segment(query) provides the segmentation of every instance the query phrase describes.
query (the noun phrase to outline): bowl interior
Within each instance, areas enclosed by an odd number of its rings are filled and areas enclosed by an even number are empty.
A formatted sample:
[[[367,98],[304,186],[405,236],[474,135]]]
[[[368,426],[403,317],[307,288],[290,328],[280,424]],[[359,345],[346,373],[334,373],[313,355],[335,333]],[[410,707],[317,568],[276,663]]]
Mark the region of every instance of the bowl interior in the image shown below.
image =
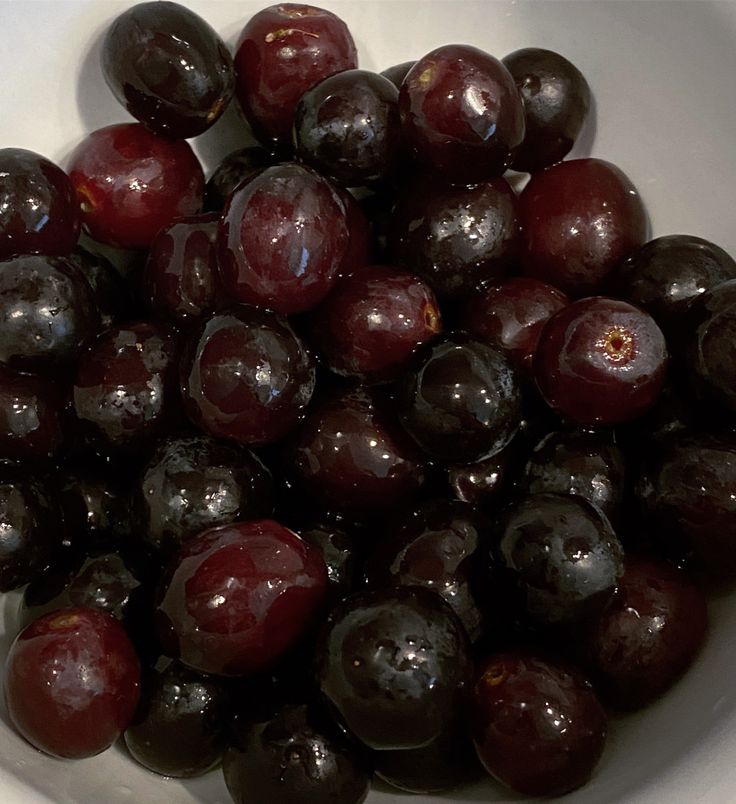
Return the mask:
[[[380,70],[450,42],[472,43],[500,57],[520,47],[539,46],[559,51],[577,65],[587,77],[596,99],[596,115],[577,144],[574,155],[592,154],[618,164],[638,187],[650,213],[653,235],[688,233],[711,239],[736,256],[734,215],[736,105],[733,101],[733,77],[736,73],[736,3],[659,0],[587,0],[583,2],[532,0],[326,0],[318,3],[345,18],[357,42],[362,66]],[[736,594],[717,596],[711,603],[712,625],[705,649],[693,668],[668,696],[643,712],[612,723],[610,743],[594,779],[586,788],[564,799],[571,804],[690,802],[717,804],[732,800],[736,782],[736,696],[730,670],[736,665]],[[98,67],[100,39],[111,19],[131,3],[105,0],[5,0],[0,6],[4,41],[13,44],[0,49],[0,145],[32,148],[61,163],[86,131],[130,118],[108,91]],[[0,799],[7,804],[40,804],[44,802],[180,804],[187,802],[231,804],[219,772],[187,783],[161,779],[137,766],[117,747],[96,758],[69,764],[44,757],[11,732],[4,709],[0,709]],[[207,19],[233,45],[247,17],[267,4],[245,0],[181,0]],[[193,145],[210,170],[224,155],[245,143],[246,130],[233,108]],[[378,785],[368,800],[373,804],[397,804],[404,801],[505,802],[520,800],[488,783],[443,796],[407,798]],[[3,656],[13,637],[17,595],[7,595],[0,603],[0,651]]]

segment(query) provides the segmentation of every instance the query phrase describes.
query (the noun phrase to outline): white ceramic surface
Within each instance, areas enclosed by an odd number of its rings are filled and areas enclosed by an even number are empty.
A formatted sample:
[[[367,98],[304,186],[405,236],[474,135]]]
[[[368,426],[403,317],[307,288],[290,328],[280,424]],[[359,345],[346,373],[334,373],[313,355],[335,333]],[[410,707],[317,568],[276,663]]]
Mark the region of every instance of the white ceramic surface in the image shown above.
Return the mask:
[[[597,126],[589,127],[575,153],[600,156],[619,164],[638,187],[649,210],[654,234],[689,233],[709,238],[736,255],[736,218],[734,211],[736,173],[736,4],[671,0],[504,1],[478,0],[326,0],[318,3],[335,11],[348,22],[358,45],[362,66],[379,69],[418,56],[443,43],[460,42],[475,44],[500,57],[522,46],[541,46],[560,51],[580,67],[589,80],[597,101]],[[564,800],[570,804],[727,804],[736,800],[736,595],[711,602],[712,627],[704,653],[687,676],[665,699],[638,716],[613,724],[608,750],[590,785]],[[62,163],[86,131],[129,118],[107,89],[98,68],[100,36],[114,16],[130,4],[121,0],[0,0],[0,145],[34,149]],[[230,804],[219,772],[189,783],[160,779],[133,764],[117,747],[94,759],[69,764],[42,757],[11,732],[0,709],[0,804],[183,804],[187,803]],[[209,20],[232,45],[247,18],[263,5],[251,0],[182,0]],[[244,129],[233,111],[194,144],[210,170],[220,158],[243,143]],[[404,797],[379,788],[369,798],[371,804],[444,802],[509,802],[517,799],[488,784],[442,797]],[[5,653],[13,626],[14,595],[0,605],[0,652]]]

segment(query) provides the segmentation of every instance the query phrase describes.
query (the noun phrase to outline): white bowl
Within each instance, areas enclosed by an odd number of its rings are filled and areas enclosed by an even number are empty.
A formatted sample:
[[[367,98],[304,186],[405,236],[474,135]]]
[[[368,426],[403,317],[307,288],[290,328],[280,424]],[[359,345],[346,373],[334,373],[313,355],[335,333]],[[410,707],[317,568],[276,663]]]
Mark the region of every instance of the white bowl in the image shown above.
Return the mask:
[[[362,66],[378,69],[419,56],[442,43],[472,43],[500,57],[520,47],[539,46],[556,50],[571,59],[585,74],[597,100],[597,126],[589,127],[574,153],[593,154],[617,163],[637,185],[650,213],[654,235],[688,233],[711,239],[735,256],[736,118],[733,84],[736,74],[736,3],[613,0],[580,2],[459,0],[317,0],[344,18],[357,41]],[[711,601],[712,625],[706,647],[688,675],[662,700],[636,716],[614,722],[605,756],[589,786],[564,799],[569,804],[725,804],[736,801],[736,595]],[[5,0],[0,3],[0,147],[15,146],[36,150],[61,163],[86,131],[129,118],[107,89],[98,66],[100,36],[112,19],[132,3],[115,0]],[[0,800],[3,804],[169,804],[230,802],[219,771],[188,783],[162,779],[138,767],[117,747],[96,758],[72,763],[47,759],[11,732],[4,710],[0,712]],[[250,0],[184,0],[233,44],[246,20],[264,5]],[[243,130],[235,113],[231,112],[194,145],[210,170],[224,155],[242,144]],[[439,797],[445,802],[506,802],[520,800],[489,783]],[[13,636],[16,596],[9,595],[0,609],[0,650],[4,654]],[[438,797],[397,795],[378,785],[368,800],[373,804],[437,801]]]

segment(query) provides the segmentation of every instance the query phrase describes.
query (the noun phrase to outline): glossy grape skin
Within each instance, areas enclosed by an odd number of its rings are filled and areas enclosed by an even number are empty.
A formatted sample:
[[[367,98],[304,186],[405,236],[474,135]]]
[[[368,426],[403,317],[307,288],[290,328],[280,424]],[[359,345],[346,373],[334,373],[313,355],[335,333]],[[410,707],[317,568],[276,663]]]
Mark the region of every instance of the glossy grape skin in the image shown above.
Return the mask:
[[[174,324],[186,324],[225,305],[225,296],[220,284],[217,267],[216,240],[220,215],[208,214],[177,219],[159,232],[151,245],[144,270],[144,279],[151,310],[154,316]]]
[[[526,123],[524,141],[514,154],[512,169],[519,171],[535,172],[562,160],[571,150],[587,117],[591,104],[591,93],[585,78],[575,65],[556,52],[539,48],[526,48],[515,51],[503,58],[502,62],[512,75],[523,99]]]
[[[505,489],[509,474],[510,451],[515,441],[511,441],[508,447],[491,457],[469,464],[454,465],[447,468],[447,481],[453,497],[459,500],[479,507],[483,510],[493,506]]]
[[[337,603],[356,590],[362,555],[355,533],[326,521],[300,528],[299,534],[305,541],[319,550],[327,568],[329,586],[328,593],[331,602]]]
[[[66,413],[65,389],[36,375],[19,373],[0,366],[0,458],[5,458],[29,461],[51,458],[63,445],[65,433]]]
[[[348,246],[348,232],[344,205],[329,182],[310,169],[294,163],[286,163],[266,169],[235,191],[224,210],[218,233],[218,257],[222,284],[232,300],[270,308],[281,314],[302,312],[315,306],[325,297],[335,282]]]
[[[253,453],[237,445],[199,435],[170,438],[160,442],[142,472],[136,495],[136,503],[143,538],[165,553],[169,553],[187,540],[210,528],[242,520],[264,518],[273,512],[273,482],[269,471]]]
[[[92,288],[94,300],[99,312],[101,328],[106,328],[123,319],[133,316],[133,300],[125,279],[116,267],[105,257],[78,246],[69,257],[70,261],[78,268]]]
[[[50,563],[61,547],[64,534],[60,519],[57,501],[42,481],[27,476],[18,468],[8,464],[0,467],[0,593],[20,588],[29,582]]]
[[[363,389],[358,388],[324,397],[313,407],[288,452],[285,468],[299,489],[328,508],[360,517],[377,515],[412,497],[423,484],[425,476],[423,461],[381,399]]]
[[[67,256],[77,244],[81,223],[74,189],[67,175],[54,163],[37,153],[19,148],[2,148],[0,152],[0,261],[22,254],[43,254],[51,256]]]
[[[536,445],[527,462],[524,472],[523,488],[530,494],[546,493],[575,494],[587,500],[614,522],[622,512],[625,492],[626,466],[625,456],[614,440],[603,435],[579,431],[557,431],[549,434]]]
[[[495,550],[495,556],[500,568],[504,569],[517,590],[522,609],[532,621],[545,625],[567,624],[583,621],[598,614],[611,597],[623,572],[623,549],[607,518],[586,500],[578,496],[543,493],[526,497],[506,510],[499,525],[500,538]]]
[[[736,479],[736,445],[731,440],[705,435],[690,435],[664,444],[661,450],[653,451],[643,468],[637,489],[649,531],[662,552],[667,556],[679,559],[688,558],[692,564],[712,578],[733,578],[736,574],[736,555],[732,522],[736,512],[733,490]]]
[[[118,16],[107,31],[102,46],[102,69],[106,82],[117,99],[135,118],[157,134],[171,138],[184,139],[197,136],[212,126],[221,115],[233,96],[235,84],[233,61],[224,42],[206,21],[184,6],[173,2],[147,2],[136,4]]]
[[[202,676],[175,662],[161,662],[164,666],[149,669],[143,676],[141,701],[133,721],[124,733],[125,744],[128,751],[137,762],[155,773],[173,778],[190,778],[204,774],[218,764],[227,745],[227,732],[231,719],[231,706],[230,697],[223,684],[214,678]]]
[[[736,278],[720,284],[693,301],[687,317],[682,323],[680,338],[683,344],[683,352],[677,356],[696,396],[707,405],[731,412],[736,410],[736,363],[733,350],[734,334],[736,330]]]
[[[239,39],[235,56],[235,65],[237,76],[236,92],[251,127],[262,142],[287,146],[291,141],[293,119],[297,104],[302,95],[320,81],[335,73],[357,68],[358,60],[354,41],[344,22],[332,12],[308,5],[284,3],[261,10],[248,21]]]
[[[587,661],[607,701],[620,708],[631,709],[646,705],[670,687],[692,662],[704,640],[707,624],[707,604],[703,595],[683,571],[661,560],[629,558],[615,594],[606,608],[591,626],[584,643]]]
[[[648,219],[642,202],[634,186],[623,172],[613,164],[599,159],[578,159],[559,163],[533,176],[520,195],[519,214],[524,243],[521,259],[522,273],[555,286],[573,298],[588,296],[601,291],[619,264],[646,241],[648,230]]]
[[[381,74],[395,85],[397,89],[400,89],[404,79],[413,66],[417,63],[413,60],[397,64],[383,70]]]
[[[100,322],[91,287],[77,268],[68,259],[43,256],[22,256],[0,262],[0,362],[20,370],[56,369],[76,358],[81,347],[95,335]]]
[[[483,517],[470,505],[457,501],[437,499],[416,506],[406,514],[395,518],[387,527],[383,535],[371,551],[367,559],[364,572],[368,588],[385,588],[393,586],[422,586],[440,595],[450,604],[473,642],[481,636],[488,624],[485,612],[487,588],[490,580],[485,569],[488,535],[488,527]]]
[[[347,599],[331,613],[323,630],[317,650],[316,676],[322,693],[346,729],[368,747],[380,750],[421,748],[439,736],[450,717],[464,705],[470,670],[465,632],[449,605],[434,593],[417,586],[361,592]]]
[[[160,326],[143,322],[136,322],[114,327],[102,333],[79,362],[73,389],[73,402],[76,415],[88,433],[115,447],[136,447],[171,424],[171,414],[176,408],[176,376],[178,345],[174,332]]]
[[[665,332],[677,336],[677,330],[684,325],[684,315],[693,301],[723,282],[736,279],[736,262],[720,247],[704,239],[689,235],[667,235],[647,242],[633,253],[620,265],[614,278],[617,292],[625,299],[649,312]]]
[[[400,192],[390,218],[389,231],[389,249],[394,261],[426,280],[440,297],[452,299],[472,295],[482,284],[503,279],[515,265],[521,247],[516,196],[506,179],[500,178],[475,184],[467,188],[449,188],[437,183],[434,179],[421,178],[409,182]]]
[[[520,145],[524,137],[524,110],[521,97],[508,70],[493,56],[469,45],[443,45],[418,60],[405,77],[401,87],[399,100],[403,135],[418,161],[450,182],[461,184],[484,181],[501,175],[511,163],[514,149]]]
[[[369,793],[370,775],[343,738],[334,733],[334,728],[313,704],[285,704],[266,720],[254,722],[243,729],[236,744],[229,749],[224,758],[223,769],[228,790],[235,804],[280,804],[284,802],[298,802],[302,804],[361,804]]]
[[[266,444],[282,438],[299,423],[311,398],[315,382],[315,369],[311,356],[286,320],[270,311],[248,306],[240,306],[207,319],[191,336],[181,362],[182,392],[187,413],[194,423],[210,434],[235,440],[242,444]]]
[[[378,74],[365,70],[346,70],[326,78],[306,92],[297,105],[294,120],[295,151],[298,158],[337,183],[349,187],[368,185],[387,179],[394,172],[399,154],[401,130],[398,107],[398,90],[389,80]]]
[[[23,630],[10,648],[5,671],[5,697],[11,721],[20,734],[39,750],[59,758],[78,759],[97,755],[112,745],[132,719],[140,695],[140,667],[134,649],[121,625],[111,616],[92,609],[75,608],[45,615]]]
[[[438,793],[458,788],[470,782],[479,780],[484,774],[468,732],[467,724],[463,713],[451,719],[437,738],[425,746],[414,749],[375,751],[371,756],[377,776],[393,787],[411,793]]]
[[[312,333],[320,354],[330,369],[343,376],[351,376],[367,384],[391,381],[398,377],[416,348],[436,335],[441,329],[441,316],[438,303],[431,289],[423,281],[412,275],[387,266],[368,266],[341,280],[326,300],[314,313],[312,319]]]
[[[491,775],[514,791],[530,796],[556,796],[572,791],[587,782],[603,751],[607,732],[607,717],[589,682],[573,670],[524,653],[503,653],[492,656],[480,666],[472,702],[474,740],[479,757]]]
[[[487,286],[470,298],[461,316],[462,327],[481,341],[499,345],[517,368],[529,371],[540,334],[549,318],[568,304],[569,300],[563,293],[552,286],[537,280],[525,277],[513,277],[500,284]]]
[[[399,383],[397,401],[402,424],[419,446],[431,457],[450,463],[469,463],[495,454],[506,446],[518,428],[521,420],[521,397],[516,374],[502,353],[497,349],[474,340],[462,333],[451,333],[426,345],[418,350],[411,366]]]
[[[269,151],[260,146],[254,145],[237,150],[227,155],[217,167],[207,182],[204,195],[204,211],[221,213],[229,197],[241,183],[251,178],[264,169],[274,164],[275,158]]]
[[[79,144],[68,160],[70,178],[78,195],[84,228],[95,241],[127,249],[142,249],[150,246],[159,230],[171,223],[174,218],[195,214],[201,209],[204,186],[204,174],[195,154],[186,142],[169,140],[153,134],[140,124],[117,124],[93,131]]]
[[[162,642],[168,653],[196,671],[213,675],[236,676],[257,673],[273,665],[303,634],[323,602],[327,585],[327,572],[320,553],[286,528],[271,520],[255,520],[213,528],[187,541],[171,564],[157,611],[157,621]]]
[[[668,356],[664,335],[649,314],[625,302],[605,297],[591,297],[571,304],[553,316],[546,324],[539,339],[533,363],[533,370],[537,385],[546,402],[561,415],[578,425],[586,426],[611,425],[631,420],[643,414],[655,404],[664,385]]]

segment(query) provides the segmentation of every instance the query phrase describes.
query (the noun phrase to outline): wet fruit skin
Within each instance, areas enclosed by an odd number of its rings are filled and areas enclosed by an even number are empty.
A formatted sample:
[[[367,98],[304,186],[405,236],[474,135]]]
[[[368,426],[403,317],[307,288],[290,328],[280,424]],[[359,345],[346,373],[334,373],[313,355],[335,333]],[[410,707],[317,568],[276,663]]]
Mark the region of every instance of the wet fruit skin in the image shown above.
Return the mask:
[[[608,702],[620,708],[630,709],[645,705],[665,691],[692,662],[704,640],[707,624],[707,607],[705,598],[684,572],[663,561],[628,557],[625,570],[613,599],[592,625],[585,641],[585,654],[592,672]]]
[[[196,136],[208,129],[221,115],[234,93],[235,79],[232,59],[226,45],[208,23],[196,14],[180,4],[171,2],[148,2],[135,5],[118,16],[107,31],[102,47],[102,70],[108,85],[121,104],[137,119],[157,134],[173,138],[184,139]]]
[[[520,251],[520,238],[516,195],[506,180],[501,178],[475,184],[468,188],[449,188],[440,184],[434,179],[420,178],[407,183],[398,196],[389,224],[389,249],[394,261],[426,280],[440,297],[452,299],[469,296],[485,283],[501,280],[515,267]]]
[[[55,554],[61,547],[64,534],[56,501],[42,483],[25,475],[11,464],[0,468],[0,593],[20,588],[29,582],[52,561]]]
[[[489,285],[470,298],[463,312],[461,320],[463,328],[480,340],[500,346],[517,368],[529,371],[539,337],[544,326],[552,315],[565,307],[570,302],[563,293],[552,286],[537,280],[525,277],[513,277],[499,284]]]
[[[273,520],[255,520],[213,528],[186,542],[170,565],[168,579],[157,610],[157,622],[164,647],[191,669],[212,675],[239,676],[266,670],[301,637],[322,604],[327,588],[327,571],[319,551]]]
[[[605,297],[593,297],[575,302],[554,315],[546,324],[539,339],[533,363],[533,370],[537,385],[546,402],[562,416],[579,425],[586,426],[611,425],[631,420],[643,414],[656,403],[664,383],[668,356],[664,335],[649,314],[625,302]]]
[[[464,630],[447,603],[434,593],[417,586],[364,592],[351,596],[330,614],[317,646],[316,675],[320,689],[344,727],[368,747],[379,750],[421,748],[439,736],[448,720],[463,706],[469,680],[470,667]]]
[[[237,76],[236,92],[250,124],[261,141],[287,145],[291,140],[293,118],[298,101],[307,90],[329,75],[358,67],[355,44],[344,22],[332,12],[308,5],[284,3],[266,8],[251,17],[239,39],[235,56],[235,65]]]
[[[382,404],[380,399],[361,388],[326,396],[315,404],[288,451],[285,469],[299,488],[326,507],[358,516],[373,516],[392,510],[394,506],[411,498],[421,488],[425,475],[423,461],[392,415],[390,408]]]
[[[311,398],[315,382],[315,369],[311,356],[285,319],[268,310],[243,305],[207,319],[191,336],[181,361],[181,381],[184,404],[189,416],[200,428],[213,435],[232,439],[242,444],[266,444],[282,438],[299,423]]]
[[[574,670],[522,653],[502,653],[491,657],[480,667],[472,699],[473,733],[478,755],[490,774],[515,791],[530,796],[560,796],[583,785],[589,778],[603,751],[607,730],[607,717],[590,684]]]
[[[504,569],[517,590],[522,610],[531,620],[546,625],[568,624],[583,621],[598,614],[610,599],[623,572],[623,549],[606,516],[579,496],[544,493],[529,496],[506,509],[499,526],[499,541],[494,552],[499,567]]]
[[[48,159],[34,152],[18,148],[2,148],[0,152],[0,261],[22,254],[43,254],[53,256],[67,256],[76,245],[81,223],[74,189],[64,171]]]
[[[381,75],[390,80],[399,90],[404,79],[416,62],[417,61],[407,61],[390,67],[382,71]]]
[[[522,101],[511,74],[497,59],[477,48],[467,45],[445,45],[432,51],[415,63],[402,82],[399,100],[403,133],[408,145],[419,162],[451,183],[466,184],[500,176],[511,163],[514,149],[520,145],[524,136],[524,111]]]
[[[176,409],[176,362],[178,355],[178,344],[174,333],[165,327],[144,322],[134,322],[112,328],[102,333],[88,351],[81,357],[74,382],[73,395],[74,412],[87,432],[106,443],[118,447],[140,447],[146,439],[162,431],[173,422],[172,414]]]
[[[485,593],[491,582],[485,569],[488,535],[488,526],[482,516],[470,505],[457,501],[437,499],[420,504],[404,515],[394,518],[367,557],[364,573],[368,588],[384,588],[394,586],[422,586],[440,595],[450,604],[473,642],[480,637],[487,626]]]
[[[597,434],[580,431],[557,431],[549,434],[535,446],[525,467],[523,486],[528,493],[535,494],[548,492],[579,495],[587,500],[613,521],[621,514],[625,496],[626,462],[625,455],[612,439],[604,434]]]
[[[535,172],[562,160],[571,150],[588,114],[591,103],[590,89],[585,78],[575,65],[556,52],[539,48],[525,48],[515,51],[503,58],[502,62],[512,75],[524,101],[525,119],[526,123],[524,141],[514,154],[512,169],[519,171]]]
[[[56,369],[76,358],[80,350],[97,332],[99,318],[91,287],[77,268],[68,259],[43,256],[21,256],[0,263],[0,362],[20,370]]]
[[[210,528],[240,520],[264,518],[273,512],[273,483],[269,470],[252,452],[237,445],[201,435],[168,438],[160,442],[142,472],[136,498],[142,537],[167,554],[187,540]]]
[[[28,626],[16,639],[9,651],[5,674],[5,698],[11,720],[18,731],[35,747],[55,757],[73,759],[95,756],[110,747],[130,723],[138,703],[140,691],[140,669],[137,656],[122,626],[111,616],[92,609],[76,608],[46,615]]]
[[[210,212],[221,213],[229,197],[238,186],[247,179],[251,178],[264,169],[273,165],[276,159],[269,151],[258,145],[244,147],[227,155],[218,166],[208,180],[205,188],[204,199],[204,212]]]
[[[477,506],[482,510],[494,505],[495,500],[503,493],[509,474],[510,449],[513,444],[513,440],[508,447],[492,457],[473,463],[450,466],[447,470],[447,481],[453,497],[461,501]]]
[[[326,300],[312,315],[312,332],[320,354],[330,369],[343,376],[351,376],[367,384],[391,381],[398,377],[416,348],[436,335],[441,329],[441,316],[436,298],[428,285],[415,276],[387,266],[368,266],[341,280]]]
[[[648,230],[648,219],[642,202],[634,186],[618,167],[601,159],[578,159],[559,163],[533,176],[522,192],[519,201],[519,215],[524,242],[521,259],[522,274],[547,282],[574,298],[589,296],[602,290],[619,264],[646,241]]]
[[[694,301],[723,282],[736,279],[736,262],[720,247],[706,240],[690,235],[668,235],[651,240],[639,248],[622,263],[614,278],[616,288],[621,297],[648,311],[666,333],[677,336],[678,325],[684,326],[684,313]]]
[[[201,209],[204,184],[202,168],[188,143],[166,139],[149,132],[142,124],[117,124],[93,131],[79,144],[69,159],[69,175],[78,196],[84,229],[98,242],[129,249],[143,249],[149,247],[160,229],[170,224],[174,218],[195,214]]]
[[[516,374],[501,351],[472,339],[463,333],[450,333],[420,348],[398,386],[397,401],[402,424],[419,446],[431,457],[450,463],[469,463],[495,454],[506,446],[518,428],[521,418],[521,396]]]
[[[282,706],[269,719],[252,722],[238,736],[238,741],[224,754],[223,769],[228,790],[236,804],[276,804],[290,802],[302,804],[362,804],[370,789],[370,776],[344,740],[334,733],[334,726],[316,712],[314,705],[289,703]]]
[[[736,376],[736,363],[732,346],[736,327],[736,280],[730,280],[717,286],[693,301],[680,333],[683,349],[677,358],[684,371],[695,394],[705,404],[730,412],[736,410],[736,390],[734,383]]]
[[[219,215],[209,214],[177,219],[158,233],[151,246],[144,270],[144,280],[153,316],[177,324],[186,324],[225,305],[225,299],[218,276],[216,246]]]
[[[116,322],[133,316],[133,299],[126,280],[117,268],[105,257],[87,250],[78,245],[69,257],[70,261],[80,270],[92,288],[94,299],[99,312],[101,328],[107,328]]]
[[[693,565],[715,578],[733,577],[736,572],[736,561],[732,523],[736,510],[733,489],[736,482],[736,445],[729,439],[696,435],[679,438],[650,455],[643,469],[638,488],[649,531],[664,554],[679,559],[689,557]]]
[[[398,90],[387,78],[366,70],[347,70],[328,77],[306,92],[297,105],[294,121],[295,150],[297,157],[325,176],[346,187],[362,186],[385,180],[394,172],[399,155],[401,128],[398,106]]]
[[[310,169],[294,163],[285,163],[267,169],[235,191],[224,210],[218,234],[218,254],[221,281],[230,299],[269,308],[284,315],[311,309],[325,297],[335,282],[348,246],[348,232],[344,205],[329,182]]]
[[[141,701],[133,721],[124,733],[125,745],[132,756],[139,764],[160,775],[177,778],[190,778],[204,774],[218,764],[227,745],[227,732],[231,719],[231,702],[226,689],[218,680],[200,675],[175,662],[168,662],[162,667],[151,668],[143,675]]]
[[[64,439],[65,410],[66,402],[64,390],[57,387],[55,383],[49,382],[35,375],[15,372],[0,365],[0,458],[6,458],[30,461],[52,457],[62,446]]]
[[[337,525],[325,521],[311,524],[307,527],[300,529],[299,534],[306,542],[318,549],[321,553],[327,569],[329,586],[328,595],[330,602],[337,603],[356,590],[362,555],[358,539],[354,533]]]

